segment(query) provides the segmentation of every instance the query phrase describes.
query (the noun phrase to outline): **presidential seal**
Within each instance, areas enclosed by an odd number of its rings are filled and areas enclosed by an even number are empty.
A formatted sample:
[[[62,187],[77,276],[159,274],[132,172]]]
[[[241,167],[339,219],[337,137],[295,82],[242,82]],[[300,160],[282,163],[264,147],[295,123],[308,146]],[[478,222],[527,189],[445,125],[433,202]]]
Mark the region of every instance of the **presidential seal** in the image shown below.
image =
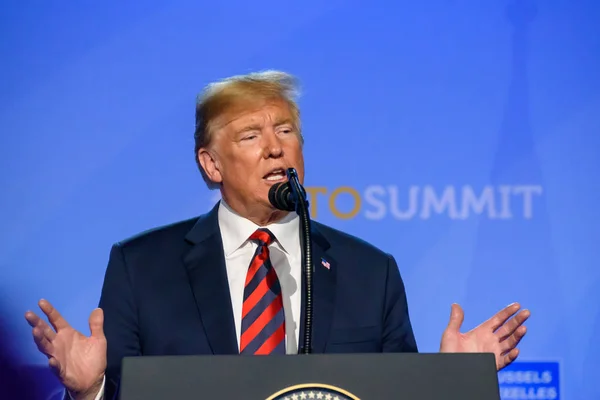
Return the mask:
[[[359,398],[347,391],[337,387],[329,385],[313,383],[310,384],[294,385],[280,391],[267,398],[266,400],[307,400],[311,399],[318,400],[360,400]]]

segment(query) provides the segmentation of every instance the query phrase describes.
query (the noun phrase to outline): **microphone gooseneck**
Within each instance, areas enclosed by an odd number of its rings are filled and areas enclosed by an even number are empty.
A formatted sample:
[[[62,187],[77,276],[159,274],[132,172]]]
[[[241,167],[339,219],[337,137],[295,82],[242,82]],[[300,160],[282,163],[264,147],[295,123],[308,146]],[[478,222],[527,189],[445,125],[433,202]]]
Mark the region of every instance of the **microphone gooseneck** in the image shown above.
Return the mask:
[[[303,355],[312,353],[312,331],[313,309],[313,269],[311,239],[311,233],[309,209],[309,203],[306,198],[306,192],[299,181],[297,173],[294,168],[290,168],[285,171],[288,178],[287,182],[278,183],[272,186],[268,195],[270,203],[278,209],[286,211],[295,211],[298,215],[300,219],[300,241],[302,252],[302,263],[303,277],[302,281],[304,306],[303,311],[303,319],[304,333],[303,342],[300,351]]]

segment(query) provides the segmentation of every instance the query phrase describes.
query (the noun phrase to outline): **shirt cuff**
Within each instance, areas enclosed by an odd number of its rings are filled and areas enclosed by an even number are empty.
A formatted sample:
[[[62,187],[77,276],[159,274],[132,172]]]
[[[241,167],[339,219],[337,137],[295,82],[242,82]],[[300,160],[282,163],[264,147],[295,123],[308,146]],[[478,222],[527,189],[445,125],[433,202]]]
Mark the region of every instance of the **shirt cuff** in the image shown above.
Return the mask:
[[[104,396],[105,382],[105,376],[103,376],[103,381],[100,389],[94,400],[103,400]],[[69,391],[67,390],[68,395],[69,393],[69,397],[71,400],[75,400]]]

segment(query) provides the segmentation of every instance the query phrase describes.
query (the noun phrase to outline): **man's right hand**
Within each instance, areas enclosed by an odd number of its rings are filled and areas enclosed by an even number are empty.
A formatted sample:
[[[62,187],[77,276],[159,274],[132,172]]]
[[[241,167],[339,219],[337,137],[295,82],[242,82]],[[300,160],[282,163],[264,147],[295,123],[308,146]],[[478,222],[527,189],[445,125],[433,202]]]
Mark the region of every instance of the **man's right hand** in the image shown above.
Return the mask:
[[[91,336],[86,336],[72,328],[54,307],[46,300],[40,300],[39,306],[46,316],[52,327],[30,310],[24,316],[32,328],[34,340],[39,350],[48,357],[51,368],[75,400],[94,399],[101,388],[107,363],[107,343],[103,330],[103,312],[100,308],[93,310],[89,318],[89,324]]]

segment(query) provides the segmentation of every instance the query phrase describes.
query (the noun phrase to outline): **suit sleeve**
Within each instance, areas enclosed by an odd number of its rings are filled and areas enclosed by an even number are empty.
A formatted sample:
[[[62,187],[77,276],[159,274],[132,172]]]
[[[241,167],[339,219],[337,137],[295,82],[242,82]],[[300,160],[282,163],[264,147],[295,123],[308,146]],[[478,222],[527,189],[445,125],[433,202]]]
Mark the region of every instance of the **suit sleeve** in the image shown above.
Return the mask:
[[[117,398],[121,372],[121,362],[123,357],[141,355],[141,349],[139,337],[138,314],[132,283],[122,248],[119,244],[114,244],[111,250],[108,265],[106,271],[99,304],[104,313],[104,332],[107,339],[107,367],[105,377],[105,385],[104,400],[112,400]]]
[[[385,302],[383,330],[383,339],[382,352],[418,352],[418,350],[411,323],[409,314],[407,298],[403,281],[400,274],[396,261],[393,257],[388,255],[387,276]]]

